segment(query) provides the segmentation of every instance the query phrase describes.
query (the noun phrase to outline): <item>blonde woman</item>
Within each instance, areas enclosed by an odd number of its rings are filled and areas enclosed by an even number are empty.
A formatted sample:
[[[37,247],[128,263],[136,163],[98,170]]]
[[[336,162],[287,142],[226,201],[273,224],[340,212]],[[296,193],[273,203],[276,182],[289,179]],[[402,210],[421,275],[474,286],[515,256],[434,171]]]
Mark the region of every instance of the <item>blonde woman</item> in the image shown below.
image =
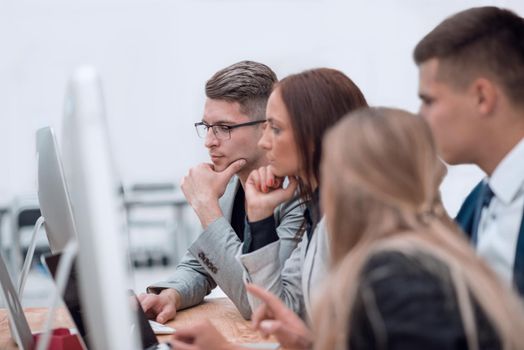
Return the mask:
[[[423,119],[402,111],[389,109],[369,109],[351,114],[325,137],[322,172],[323,185],[322,192],[328,230],[331,235],[331,250],[334,266],[329,285],[317,305],[314,320],[316,339],[315,348],[322,349],[372,348],[411,349],[524,349],[524,311],[516,296],[498,280],[496,276],[474,252],[442,207],[438,189],[445,172],[443,165],[436,155],[436,150],[429,128]]]

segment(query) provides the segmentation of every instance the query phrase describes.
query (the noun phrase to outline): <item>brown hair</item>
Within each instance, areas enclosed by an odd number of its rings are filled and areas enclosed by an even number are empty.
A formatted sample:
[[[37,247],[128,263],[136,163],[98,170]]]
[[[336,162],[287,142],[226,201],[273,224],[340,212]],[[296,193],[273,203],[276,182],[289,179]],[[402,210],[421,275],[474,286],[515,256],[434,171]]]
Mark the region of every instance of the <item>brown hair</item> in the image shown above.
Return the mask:
[[[250,118],[254,120],[258,120],[265,119],[265,113],[267,101],[277,80],[276,74],[267,66],[261,63],[250,61],[241,61],[218,71],[206,82],[205,91],[207,97],[211,99],[224,100],[230,102],[236,102],[240,104],[241,112],[245,114]]]
[[[435,28],[419,42],[414,51],[414,61],[419,65],[433,58],[439,59],[439,77],[451,82],[458,87],[463,88],[469,84],[477,77],[483,76],[499,83],[511,101],[516,105],[522,105],[524,101],[524,19],[511,11],[494,7],[480,7],[466,10],[458,13],[446,19]]]
[[[325,208],[327,231],[330,235],[333,269],[328,281],[324,284],[329,287],[315,305],[313,317],[317,349],[346,349],[351,331],[351,316],[356,298],[362,270],[370,258],[381,252],[399,252],[428,266],[428,262],[435,259],[449,269],[449,276],[440,275],[433,269],[428,271],[444,281],[450,280],[454,292],[470,350],[478,347],[478,336],[472,299],[476,301],[497,332],[504,349],[521,349],[524,343],[521,333],[524,328],[523,308],[515,294],[500,282],[496,276],[475,253],[457,227],[445,212],[440,199],[439,186],[445,173],[445,167],[439,159],[429,127],[424,119],[400,110],[380,108],[369,108],[352,113],[326,134],[322,165],[322,202]],[[381,320],[371,314],[370,321],[376,326]],[[386,277],[389,270],[385,268],[381,276]]]
[[[299,154],[300,164],[308,179],[314,179],[316,183],[320,184],[320,160],[322,149],[322,139],[326,130],[333,125],[347,113],[356,109],[368,106],[364,96],[355,83],[343,73],[335,69],[320,68],[305,71],[301,73],[288,76],[278,83],[275,88],[280,90],[281,96],[289,116]],[[300,191],[302,196],[307,199],[313,192],[310,184],[300,180]]]

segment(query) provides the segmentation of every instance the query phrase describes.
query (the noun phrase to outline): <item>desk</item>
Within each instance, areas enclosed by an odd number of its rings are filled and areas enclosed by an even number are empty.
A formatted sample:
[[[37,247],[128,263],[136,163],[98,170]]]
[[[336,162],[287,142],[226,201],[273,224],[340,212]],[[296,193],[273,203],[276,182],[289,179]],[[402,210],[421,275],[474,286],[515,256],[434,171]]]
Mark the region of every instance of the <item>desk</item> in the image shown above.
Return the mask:
[[[266,341],[256,332],[250,328],[250,322],[244,320],[230,300],[226,298],[219,298],[206,300],[203,304],[178,312],[175,320],[168,323],[168,325],[177,328],[189,326],[201,320],[209,319],[226,338],[231,341],[237,343],[262,342]],[[0,309],[0,349],[5,350],[16,350],[17,348],[11,338],[9,330],[7,312],[5,309]],[[45,321],[46,313],[46,309],[42,308],[26,308],[25,313],[33,333],[39,331]],[[60,309],[55,320],[54,327],[73,327],[73,323],[65,309]],[[159,341],[168,341],[171,337],[170,335],[158,336]]]

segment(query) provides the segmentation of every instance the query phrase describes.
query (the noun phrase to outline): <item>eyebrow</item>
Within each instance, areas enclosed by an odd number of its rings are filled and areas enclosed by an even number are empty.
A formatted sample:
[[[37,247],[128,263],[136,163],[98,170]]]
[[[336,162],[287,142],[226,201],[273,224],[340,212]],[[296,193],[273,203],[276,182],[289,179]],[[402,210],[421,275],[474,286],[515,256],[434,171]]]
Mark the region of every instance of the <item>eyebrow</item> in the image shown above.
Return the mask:
[[[266,117],[266,122],[270,123],[283,124],[283,122],[279,120],[272,117],[268,117],[267,119]]]
[[[212,124],[213,125],[219,125],[236,124],[232,121],[226,120],[218,120],[218,121]],[[211,125],[210,123],[205,120],[205,118],[202,118],[202,122],[206,122],[204,123]]]

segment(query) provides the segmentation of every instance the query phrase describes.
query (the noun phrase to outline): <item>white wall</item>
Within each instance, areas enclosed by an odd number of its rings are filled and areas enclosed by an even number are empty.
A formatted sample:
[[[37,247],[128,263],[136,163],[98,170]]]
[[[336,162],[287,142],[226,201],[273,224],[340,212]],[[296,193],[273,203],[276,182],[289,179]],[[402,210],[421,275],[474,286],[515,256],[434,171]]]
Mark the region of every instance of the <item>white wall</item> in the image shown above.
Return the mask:
[[[417,70],[411,59],[413,47],[426,33],[448,15],[471,6],[491,4],[508,7],[524,15],[524,1],[422,0],[242,0],[0,0],[0,203],[6,203],[13,195],[35,191],[34,131],[40,126],[52,125],[60,132],[63,99],[68,75],[80,64],[93,63],[101,72],[105,89],[110,130],[123,182],[178,180],[191,165],[206,159],[206,153],[191,124],[200,119],[204,97],[203,84],[216,70],[242,59],[259,60],[273,67],[280,77],[316,66],[329,66],[343,70],[356,81],[372,104],[402,107],[414,112],[418,109],[417,90]],[[444,201],[451,213],[455,212],[464,196],[482,174],[472,167],[460,167],[451,171],[443,186]]]

